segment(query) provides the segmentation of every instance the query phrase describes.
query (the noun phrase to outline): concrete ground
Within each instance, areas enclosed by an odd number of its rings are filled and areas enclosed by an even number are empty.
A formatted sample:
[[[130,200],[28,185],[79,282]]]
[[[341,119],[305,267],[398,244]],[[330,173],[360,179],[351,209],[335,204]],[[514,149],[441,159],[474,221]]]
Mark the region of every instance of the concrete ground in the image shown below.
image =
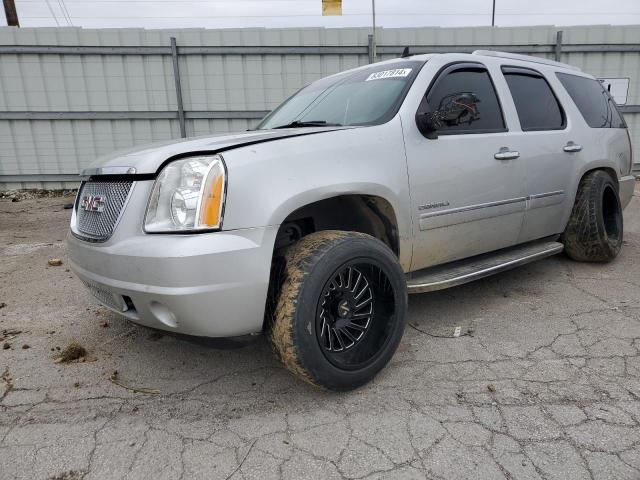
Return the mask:
[[[625,214],[625,245],[617,261],[604,265],[574,263],[561,255],[472,284],[446,291],[410,297],[409,327],[391,364],[369,386],[344,394],[322,392],[294,379],[277,363],[264,339],[241,350],[215,351],[129,323],[96,304],[67,268],[64,241],[70,211],[61,209],[69,198],[30,199],[15,203],[0,202],[0,306],[0,397],[0,478],[165,478],[250,479],[286,478],[581,479],[640,479],[640,198],[635,198]],[[88,350],[83,362],[55,363],[56,356],[73,340]],[[62,266],[47,266],[52,257],[62,258]],[[155,389],[158,393],[137,393],[137,387]],[[451,338],[454,327],[461,326],[461,337]]]

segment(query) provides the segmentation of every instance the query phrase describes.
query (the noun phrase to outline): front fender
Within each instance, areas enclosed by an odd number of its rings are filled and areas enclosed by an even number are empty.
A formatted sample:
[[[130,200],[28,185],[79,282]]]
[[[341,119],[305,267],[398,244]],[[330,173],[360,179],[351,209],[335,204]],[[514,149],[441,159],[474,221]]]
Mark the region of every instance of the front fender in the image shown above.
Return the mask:
[[[402,131],[398,117],[383,125],[326,132],[308,136],[287,138],[240,148],[223,153],[228,169],[228,182],[224,221],[224,230],[280,225],[291,212],[311,203],[340,195],[355,194],[378,196],[388,201],[396,215],[402,252],[410,254],[411,222],[407,169]]]

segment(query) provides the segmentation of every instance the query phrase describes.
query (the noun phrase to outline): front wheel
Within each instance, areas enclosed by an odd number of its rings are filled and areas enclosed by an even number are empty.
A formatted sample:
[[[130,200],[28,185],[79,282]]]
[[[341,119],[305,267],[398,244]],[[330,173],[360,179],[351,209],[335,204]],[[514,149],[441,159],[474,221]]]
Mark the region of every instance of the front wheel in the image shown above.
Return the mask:
[[[289,248],[285,255],[284,278],[278,297],[274,319],[270,328],[270,337],[276,352],[286,367],[293,373],[307,382],[332,390],[349,390],[369,382],[391,359],[404,332],[407,297],[405,276],[393,252],[382,242],[368,235],[354,232],[323,231],[308,235]]]
[[[623,237],[623,216],[616,183],[609,174],[601,170],[596,170],[585,175],[580,181],[573,209],[567,226],[562,238],[567,255],[571,258],[578,261],[599,262],[606,262],[615,258],[621,249]]]

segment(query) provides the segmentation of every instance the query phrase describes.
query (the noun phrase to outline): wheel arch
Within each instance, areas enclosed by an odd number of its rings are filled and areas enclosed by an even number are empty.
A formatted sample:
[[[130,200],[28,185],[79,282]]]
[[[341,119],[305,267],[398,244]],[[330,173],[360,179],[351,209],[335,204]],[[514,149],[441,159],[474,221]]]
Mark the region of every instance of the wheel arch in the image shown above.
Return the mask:
[[[609,162],[601,162],[597,163],[591,163],[584,168],[580,176],[576,185],[573,193],[576,194],[578,186],[584,177],[597,170],[601,170],[609,174],[613,180],[617,187],[619,187],[619,179],[618,174],[616,170],[613,165]]]
[[[368,234],[384,242],[399,259],[404,246],[400,245],[400,227],[396,210],[390,201],[382,195],[364,193],[338,193],[340,194],[322,196],[291,209],[278,223],[279,227],[274,250],[286,246],[286,237],[297,232],[286,233],[292,225],[298,226],[299,237],[290,239],[295,241],[310,233],[327,230],[338,230],[353,231]]]

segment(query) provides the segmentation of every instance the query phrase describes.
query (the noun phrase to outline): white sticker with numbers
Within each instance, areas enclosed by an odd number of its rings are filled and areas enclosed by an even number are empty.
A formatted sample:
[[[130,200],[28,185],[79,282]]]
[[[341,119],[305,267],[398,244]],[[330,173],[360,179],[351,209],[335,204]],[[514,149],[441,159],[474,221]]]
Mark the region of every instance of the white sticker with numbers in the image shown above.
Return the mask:
[[[395,69],[382,71],[373,73],[368,76],[365,81],[377,80],[382,79],[392,78],[407,77],[411,73],[412,69],[410,68],[405,68],[403,69]]]

